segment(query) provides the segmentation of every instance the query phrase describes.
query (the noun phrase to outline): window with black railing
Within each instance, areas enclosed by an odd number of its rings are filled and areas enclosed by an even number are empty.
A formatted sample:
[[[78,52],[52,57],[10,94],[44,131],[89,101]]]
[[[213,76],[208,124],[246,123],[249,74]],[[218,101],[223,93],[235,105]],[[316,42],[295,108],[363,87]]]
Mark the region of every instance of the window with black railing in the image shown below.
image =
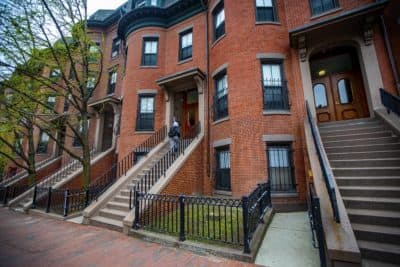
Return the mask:
[[[158,37],[147,37],[143,39],[143,47],[142,62],[142,66],[156,66],[157,64],[158,44]]]
[[[263,64],[262,67],[263,81],[262,79],[264,109],[265,111],[284,110],[289,110],[289,100],[288,95],[287,82],[283,79],[282,63],[274,63],[272,64]]]
[[[179,56],[179,60],[183,60],[188,59],[192,57],[192,29],[189,29],[189,30],[182,32],[179,37],[180,39],[180,45]]]
[[[317,15],[328,11],[339,7],[337,0],[310,0],[310,4],[312,13],[312,15]]]
[[[271,182],[271,190],[277,192],[292,192],[296,190],[296,186],[294,176],[294,167],[291,146],[290,144],[267,144],[268,170],[269,181]]]
[[[222,0],[218,5],[213,11],[213,15],[214,35],[214,41],[218,39],[225,34],[225,19],[224,4]]]
[[[136,124],[136,130],[139,131],[153,131],[154,129],[154,100],[155,96],[153,95],[140,95],[139,98],[137,117]]]
[[[48,149],[49,136],[46,132],[42,131],[41,130],[40,137],[37,147],[36,152],[39,154],[43,154],[47,153]]]
[[[215,82],[214,104],[214,121],[224,118],[228,116],[228,83],[226,71],[224,71],[216,76],[214,80]]]
[[[116,70],[113,70],[109,72],[109,78],[108,85],[107,94],[113,94],[115,91],[116,84],[117,78],[117,74]]]
[[[277,16],[275,6],[275,0],[256,0],[256,18],[257,22],[270,22],[277,21]]]

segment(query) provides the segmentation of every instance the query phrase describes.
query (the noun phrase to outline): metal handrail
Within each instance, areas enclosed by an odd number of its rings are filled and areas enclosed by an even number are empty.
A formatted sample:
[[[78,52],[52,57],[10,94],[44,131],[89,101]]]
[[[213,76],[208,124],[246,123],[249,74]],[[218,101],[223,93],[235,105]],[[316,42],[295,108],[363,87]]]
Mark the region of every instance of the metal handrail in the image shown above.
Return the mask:
[[[388,113],[392,112],[396,114],[400,117],[400,97],[392,94],[388,92],[381,88],[380,89],[380,95],[382,104],[384,105]]]
[[[306,103],[307,118],[310,125],[314,143],[315,145],[319,161],[325,183],[326,187],[329,197],[331,206],[333,211],[333,215],[336,222],[340,223],[340,218],[337,201],[334,177],[332,170],[330,167],[328,159],[325,153],[319,131],[313,118],[311,114],[310,108],[307,100]]]

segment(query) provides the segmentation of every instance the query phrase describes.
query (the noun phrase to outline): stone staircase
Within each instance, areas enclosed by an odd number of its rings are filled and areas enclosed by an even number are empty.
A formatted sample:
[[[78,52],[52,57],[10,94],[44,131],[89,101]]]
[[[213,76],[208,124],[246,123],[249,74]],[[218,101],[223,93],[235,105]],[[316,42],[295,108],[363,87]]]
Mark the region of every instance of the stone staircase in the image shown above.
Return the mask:
[[[69,178],[72,173],[82,168],[80,162],[75,159],[71,159],[71,160],[64,165],[64,166],[54,173],[45,178],[35,185],[38,187],[44,188],[53,187],[57,184]],[[21,211],[29,209],[31,205],[33,200],[34,188],[32,187],[24,193],[19,196],[9,203],[10,208],[15,209],[13,210]],[[91,153],[92,161],[100,154],[93,151]],[[42,196],[36,196],[39,198]]]
[[[127,216],[130,211],[129,206],[130,195],[130,191],[145,174],[147,172],[170,150],[170,146],[167,142],[158,152],[154,154],[150,160],[144,165],[141,168],[136,175],[132,176],[129,182],[98,211],[94,216],[90,218],[90,224],[92,225],[104,227],[114,230],[121,231],[123,230],[123,219]],[[151,176],[147,178],[151,180]]]
[[[400,265],[400,138],[387,129],[379,119],[364,119],[336,122],[324,123],[319,125],[320,134],[338,186],[349,216],[363,259],[363,266],[384,266],[388,263]]]

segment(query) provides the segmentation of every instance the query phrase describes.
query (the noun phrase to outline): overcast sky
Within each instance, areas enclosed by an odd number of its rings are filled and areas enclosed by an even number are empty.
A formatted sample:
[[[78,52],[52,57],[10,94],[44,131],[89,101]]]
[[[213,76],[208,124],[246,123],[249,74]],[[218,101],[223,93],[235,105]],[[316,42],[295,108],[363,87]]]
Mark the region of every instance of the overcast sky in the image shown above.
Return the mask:
[[[128,1],[126,0],[88,0],[88,16],[92,15],[93,13],[99,9],[114,9],[118,7],[124,3]]]

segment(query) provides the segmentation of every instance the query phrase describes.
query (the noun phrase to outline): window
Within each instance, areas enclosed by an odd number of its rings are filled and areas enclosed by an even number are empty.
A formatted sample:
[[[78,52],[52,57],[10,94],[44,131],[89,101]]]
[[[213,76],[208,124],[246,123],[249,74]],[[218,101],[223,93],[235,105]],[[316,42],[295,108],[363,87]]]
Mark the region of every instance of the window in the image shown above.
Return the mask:
[[[119,54],[120,44],[120,40],[119,38],[115,38],[114,40],[113,38],[112,46],[112,50],[111,57],[114,58],[118,56]]]
[[[326,89],[324,84],[317,84],[313,86],[314,96],[315,107],[318,108],[324,108],[328,106],[326,93]]]
[[[286,83],[283,79],[282,70],[282,63],[266,63],[262,65],[262,75],[264,110],[288,110],[289,108],[288,95],[287,90]]]
[[[222,148],[217,148],[215,151],[216,168],[215,179],[215,189],[218,190],[230,191],[231,189],[230,174],[230,152],[229,147],[220,147]]]
[[[47,153],[48,147],[49,135],[45,132],[41,131],[40,136],[40,138],[37,147],[37,153],[43,154]]]
[[[89,52],[88,59],[89,63],[96,63],[98,61],[99,55],[99,50],[100,44],[99,42],[95,42],[95,43],[90,45],[89,48]]]
[[[46,103],[46,111],[49,112],[53,112],[55,107],[56,101],[56,96],[52,95],[50,96],[48,96]]]
[[[158,1],[159,0],[150,0],[150,6],[159,6]]]
[[[226,71],[223,71],[223,72],[219,74],[214,78],[215,82],[214,103],[214,121],[228,116],[228,83]]]
[[[50,72],[50,76],[49,74],[50,79],[54,80],[58,80],[61,76],[61,70],[57,68],[56,69],[52,69]]]
[[[143,46],[142,65],[145,66],[156,66],[157,64],[157,60],[158,42],[158,38],[156,37],[152,37],[148,38],[144,38],[143,41]]]
[[[292,153],[290,144],[267,144],[268,170],[269,181],[271,182],[271,190],[276,191],[295,191],[296,186],[294,182],[294,170],[292,157]]]
[[[68,101],[70,101],[72,97],[71,94],[69,94],[65,97],[64,98],[64,104],[63,111],[64,113],[68,111],[69,109],[70,102]]]
[[[109,72],[109,76],[108,87],[107,94],[113,94],[115,90],[115,87],[117,79],[117,74],[116,70],[113,70]]]
[[[76,136],[74,136],[73,141],[73,147],[81,147],[82,145],[79,138]],[[81,119],[77,128],[77,131],[78,129],[80,135],[82,135],[83,131],[83,123]],[[88,119],[87,124],[87,129],[89,129],[89,122],[90,122]]]
[[[23,152],[22,148],[23,150],[23,138],[18,135],[14,138],[16,138],[14,144],[15,151],[17,154],[21,154]]]
[[[340,79],[337,85],[340,102],[342,104],[348,104],[353,102],[353,98],[351,86],[350,81],[347,79]]]
[[[191,29],[184,32],[180,33],[180,45],[179,56],[179,60],[184,60],[192,57],[192,29]]]
[[[146,5],[146,0],[141,0],[137,2],[136,5],[137,8],[142,7]]]
[[[225,34],[225,22],[224,3],[222,2],[214,9],[213,13],[214,31],[214,40],[216,40]]]
[[[95,77],[91,76],[89,76],[87,80],[87,89],[90,95],[91,95],[95,87],[96,79]]]
[[[310,0],[312,15],[315,15],[326,12],[330,10],[338,7],[337,0]]]
[[[277,17],[275,7],[275,1],[273,0],[256,0],[256,21],[258,22],[273,21],[277,21]]]
[[[137,117],[136,126],[136,130],[139,131],[153,131],[154,129],[154,95],[140,95],[139,98]]]

